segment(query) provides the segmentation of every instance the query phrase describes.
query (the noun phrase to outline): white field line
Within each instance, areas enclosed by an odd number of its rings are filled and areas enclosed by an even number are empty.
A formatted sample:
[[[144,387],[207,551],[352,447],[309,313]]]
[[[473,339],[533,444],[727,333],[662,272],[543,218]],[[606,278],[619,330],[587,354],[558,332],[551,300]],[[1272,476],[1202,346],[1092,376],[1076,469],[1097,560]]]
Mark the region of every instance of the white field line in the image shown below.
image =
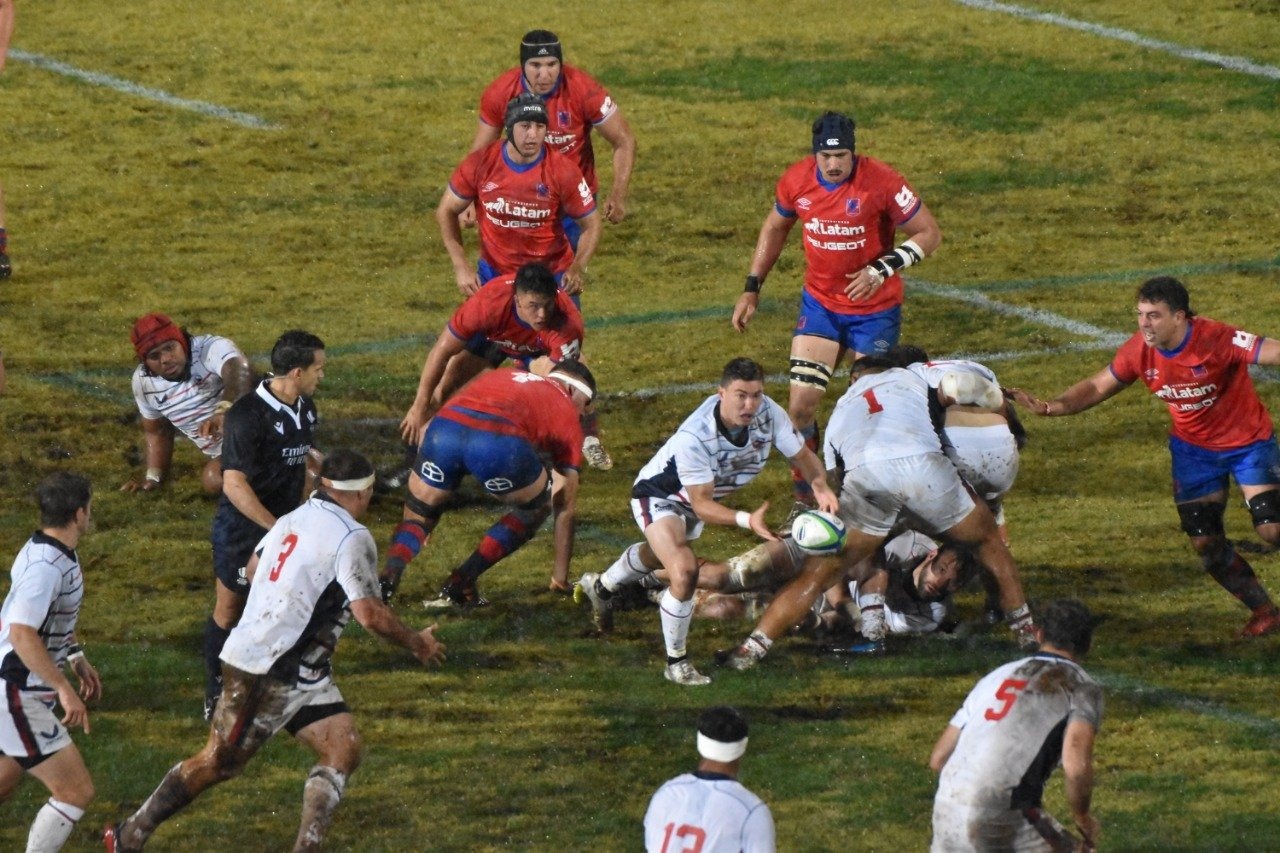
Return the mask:
[[[982,10],[1001,13],[1032,21],[1050,24],[1124,42],[1190,60],[1218,66],[1229,70],[1273,80],[1280,80],[1280,68],[1254,62],[1242,57],[1219,54],[1148,37],[1132,31],[1076,19],[1054,13],[1045,12],[1017,5],[989,0],[953,0],[962,5]]]
[[[280,126],[260,117],[211,103],[183,98],[169,93],[106,74],[84,70],[50,57],[11,48],[7,55],[12,59],[92,84],[161,103],[168,106],[231,122],[251,129],[274,130]]]

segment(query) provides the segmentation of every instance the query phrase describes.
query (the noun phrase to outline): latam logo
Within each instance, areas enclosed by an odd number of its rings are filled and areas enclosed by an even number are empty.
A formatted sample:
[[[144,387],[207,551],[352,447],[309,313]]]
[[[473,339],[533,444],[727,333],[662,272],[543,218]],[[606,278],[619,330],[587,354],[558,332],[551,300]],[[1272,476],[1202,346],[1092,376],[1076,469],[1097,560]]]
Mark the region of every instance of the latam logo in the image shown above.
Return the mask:
[[[1155,391],[1157,396],[1166,401],[1176,401],[1199,398],[1214,394],[1218,391],[1216,383],[1212,383],[1202,386],[1165,386]]]
[[[562,153],[570,153],[577,140],[577,135],[574,133],[554,133],[548,132],[545,138],[545,144],[550,147]]]
[[[804,224],[805,231],[814,234],[824,236],[857,236],[865,233],[865,227],[858,225],[849,225],[842,222],[818,219],[814,219]]]
[[[549,220],[552,216],[551,208],[530,206],[521,203],[508,201],[501,197],[483,203],[485,210],[492,214],[498,214],[532,220]]]

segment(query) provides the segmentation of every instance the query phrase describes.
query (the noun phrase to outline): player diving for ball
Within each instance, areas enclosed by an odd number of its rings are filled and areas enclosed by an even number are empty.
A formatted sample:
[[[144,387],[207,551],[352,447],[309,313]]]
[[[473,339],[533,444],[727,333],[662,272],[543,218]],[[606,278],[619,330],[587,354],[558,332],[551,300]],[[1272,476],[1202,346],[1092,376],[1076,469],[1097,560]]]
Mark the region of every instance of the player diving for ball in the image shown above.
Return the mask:
[[[659,605],[667,656],[666,679],[681,685],[703,685],[711,682],[688,662],[686,645],[699,571],[697,560],[689,544],[701,534],[704,524],[736,525],[752,531],[765,540],[777,539],[765,524],[767,501],[751,512],[730,509],[719,500],[752,481],[760,473],[773,446],[802,471],[822,509],[835,513],[839,502],[828,485],[820,460],[804,443],[784,410],[764,394],[764,372],[760,365],[748,358],[735,358],[723,370],[717,393],[704,401],[641,470],[632,488],[632,512],[646,539],[631,546],[601,575],[584,575],[575,591],[575,599],[589,598],[597,628],[608,630],[612,617],[611,597],[615,591],[662,567],[668,571],[670,584]]]
[[[839,514],[848,529],[844,550],[834,557],[808,557],[800,574],[775,596],[753,633],[736,648],[718,655],[718,659],[736,669],[748,669],[765,656],[775,639],[800,622],[815,600],[845,569],[871,556],[903,516],[944,539],[973,549],[979,562],[994,575],[1000,589],[1001,606],[1014,633],[1022,644],[1035,644],[1033,619],[1025,600],[1016,564],[998,533],[995,521],[985,503],[976,502],[944,451],[930,414],[931,396],[938,405],[978,405],[993,410],[1006,404],[998,386],[975,374],[950,373],[932,390],[919,368],[898,368],[886,357],[866,356],[853,363],[854,382],[838,402],[829,423],[825,447],[827,467],[843,472]],[[863,635],[876,641],[875,625],[864,620]]]

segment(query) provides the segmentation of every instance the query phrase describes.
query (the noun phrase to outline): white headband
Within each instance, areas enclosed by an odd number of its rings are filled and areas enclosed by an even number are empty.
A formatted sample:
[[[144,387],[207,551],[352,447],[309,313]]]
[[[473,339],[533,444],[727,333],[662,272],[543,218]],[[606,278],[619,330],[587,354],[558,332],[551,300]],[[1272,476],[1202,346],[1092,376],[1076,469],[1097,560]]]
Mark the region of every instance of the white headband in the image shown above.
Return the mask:
[[[327,478],[321,478],[326,482],[334,489],[344,491],[361,491],[374,485],[375,481],[375,475],[371,474],[363,478],[356,480],[335,480]]]
[[[735,742],[726,742],[715,740],[698,731],[697,736],[697,751],[703,758],[724,763],[729,763],[738,759],[745,753],[748,741],[747,737]]]
[[[552,371],[552,376],[557,380],[579,391],[590,400],[594,399],[594,394],[588,385],[575,377],[566,374],[562,372]]]

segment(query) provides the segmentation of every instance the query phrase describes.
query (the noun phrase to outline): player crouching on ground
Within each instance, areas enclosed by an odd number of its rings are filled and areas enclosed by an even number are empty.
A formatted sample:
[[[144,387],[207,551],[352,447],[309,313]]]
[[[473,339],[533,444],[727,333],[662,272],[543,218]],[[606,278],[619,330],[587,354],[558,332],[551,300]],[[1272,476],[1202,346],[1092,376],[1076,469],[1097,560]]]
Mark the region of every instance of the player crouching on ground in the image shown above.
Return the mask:
[[[157,490],[163,481],[172,461],[175,431],[182,431],[209,459],[202,473],[202,484],[207,493],[218,495],[222,488],[221,450],[223,418],[235,401],[252,389],[254,378],[248,361],[232,341],[215,335],[192,336],[163,313],[151,313],[136,320],[130,336],[139,364],[132,377],[132,390],[140,414],[146,449],[146,470],[143,479],[130,478],[119,490],[128,492]]]
[[[159,825],[194,800],[206,788],[236,776],[266,741],[283,727],[316,753],[319,760],[305,782],[301,823],[294,850],[318,850],[349,777],[361,761],[361,742],[351,714],[331,676],[331,655],[352,614],[365,629],[407,649],[424,664],[444,662],[444,646],[434,638],[435,625],[418,632],[404,625],[379,598],[375,539],[357,519],[365,514],[373,493],[374,471],[367,458],[342,448],[328,455],[321,468],[321,486],[301,507],[280,518],[263,539],[247,569],[251,580],[245,611],[222,650],[224,685],[204,750],[172,768],[138,811],[103,833],[107,851],[140,850]]]

